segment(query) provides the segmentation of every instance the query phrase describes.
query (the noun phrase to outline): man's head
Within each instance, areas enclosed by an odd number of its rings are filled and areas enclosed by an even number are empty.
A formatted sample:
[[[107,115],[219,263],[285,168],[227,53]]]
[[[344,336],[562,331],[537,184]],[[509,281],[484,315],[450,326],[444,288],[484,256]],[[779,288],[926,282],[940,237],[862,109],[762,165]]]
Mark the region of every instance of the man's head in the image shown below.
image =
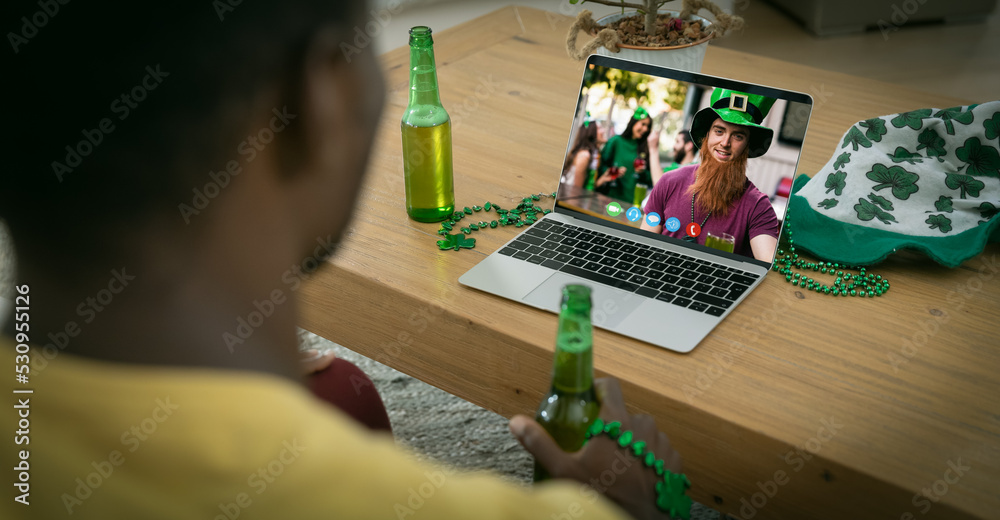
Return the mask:
[[[703,138],[700,149],[701,153],[701,161],[696,171],[696,179],[687,192],[694,194],[697,202],[703,211],[710,211],[715,214],[726,215],[735,200],[743,194],[747,183],[746,172],[749,150],[749,134],[746,127],[725,122],[720,117],[712,124],[707,136]]]
[[[748,150],[750,135],[750,130],[747,126],[730,123],[725,121],[721,118],[717,118],[710,126],[701,149],[703,156],[708,155],[717,161],[724,163],[748,155]]]
[[[673,149],[674,155],[674,161],[682,164],[693,161],[695,153],[695,145],[688,130],[681,130],[676,136]]]
[[[353,44],[353,28],[363,24],[363,3],[304,0],[291,2],[230,4],[187,1],[160,3],[97,2],[69,9],[31,39],[18,45],[9,73],[13,89],[8,115],[17,131],[7,136],[5,186],[0,192],[0,217],[8,220],[22,264],[44,274],[71,280],[85,272],[98,272],[138,255],[144,243],[169,240],[179,247],[193,244],[210,234],[240,227],[236,209],[252,204],[255,196],[265,205],[297,205],[301,214],[292,218],[303,234],[335,233],[346,222],[367,156],[381,103],[382,82],[370,50],[354,54],[343,51],[343,43]],[[36,2],[7,2],[6,8],[21,14],[37,9]],[[324,206],[316,190],[326,190]],[[304,251],[310,241],[298,236]]]
[[[708,135],[716,120],[720,119],[724,122],[745,127],[748,137],[748,158],[754,158],[765,154],[769,147],[773,137],[773,130],[761,124],[777,99],[757,94],[750,94],[716,87],[712,93],[709,106],[698,111],[692,121],[691,136],[696,146],[700,146],[704,138]]]

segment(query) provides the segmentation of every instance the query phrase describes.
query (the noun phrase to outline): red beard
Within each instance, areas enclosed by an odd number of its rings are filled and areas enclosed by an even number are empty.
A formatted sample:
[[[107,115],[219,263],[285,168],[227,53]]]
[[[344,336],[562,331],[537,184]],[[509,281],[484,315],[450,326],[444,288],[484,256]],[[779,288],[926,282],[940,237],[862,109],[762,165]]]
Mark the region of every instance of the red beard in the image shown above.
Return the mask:
[[[703,142],[700,150],[701,162],[696,171],[696,181],[688,188],[688,193],[694,194],[697,204],[702,211],[725,216],[732,208],[733,204],[744,192],[747,183],[746,172],[748,154],[746,148],[741,155],[727,162],[720,162],[707,148],[707,137]]]

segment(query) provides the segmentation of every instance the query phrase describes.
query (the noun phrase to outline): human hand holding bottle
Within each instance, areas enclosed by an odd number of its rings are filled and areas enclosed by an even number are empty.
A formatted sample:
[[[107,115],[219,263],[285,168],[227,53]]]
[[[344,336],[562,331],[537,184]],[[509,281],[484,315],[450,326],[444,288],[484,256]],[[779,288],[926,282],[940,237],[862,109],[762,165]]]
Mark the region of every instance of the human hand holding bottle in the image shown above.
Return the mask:
[[[656,508],[655,484],[660,479],[652,469],[647,467],[638,459],[628,454],[613,440],[605,436],[593,438],[580,450],[574,453],[563,452],[542,426],[527,416],[517,415],[510,420],[510,429],[518,440],[548,471],[552,478],[569,478],[589,485],[616,503],[636,519],[661,519],[670,517]],[[594,382],[601,405],[600,418],[606,421],[620,421],[624,430],[631,430],[635,438],[646,442],[649,450],[665,462],[665,468],[675,473],[681,472],[681,456],[673,449],[667,436],[657,429],[654,419],[647,415],[629,415],[626,410],[618,379],[602,378]],[[615,477],[611,483],[607,484],[608,471]]]

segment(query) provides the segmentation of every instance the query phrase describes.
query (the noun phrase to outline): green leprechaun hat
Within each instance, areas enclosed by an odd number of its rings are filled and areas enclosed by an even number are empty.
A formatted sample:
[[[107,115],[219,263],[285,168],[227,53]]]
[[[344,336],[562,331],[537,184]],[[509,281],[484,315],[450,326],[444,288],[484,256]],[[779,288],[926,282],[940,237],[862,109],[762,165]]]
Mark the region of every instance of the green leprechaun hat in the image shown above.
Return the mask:
[[[749,158],[754,158],[763,155],[769,148],[773,135],[773,130],[760,124],[771,108],[776,100],[769,97],[720,88],[715,88],[711,96],[711,106],[698,111],[693,120],[690,133],[696,147],[700,147],[702,141],[707,134],[713,123],[718,117],[729,123],[747,126],[750,132],[749,147]]]

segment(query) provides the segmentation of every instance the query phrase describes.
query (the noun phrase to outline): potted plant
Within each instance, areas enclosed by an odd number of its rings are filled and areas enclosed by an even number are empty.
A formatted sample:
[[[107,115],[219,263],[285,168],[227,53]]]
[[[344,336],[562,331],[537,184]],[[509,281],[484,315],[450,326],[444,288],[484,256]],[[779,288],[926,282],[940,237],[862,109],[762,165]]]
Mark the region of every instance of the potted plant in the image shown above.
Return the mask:
[[[608,16],[594,22],[590,10],[582,11],[570,29],[567,39],[567,51],[572,58],[582,60],[593,52],[695,72],[700,71],[707,44],[711,39],[742,29],[744,21],[741,17],[728,14],[709,0],[684,0],[681,12],[658,10],[667,0],[641,0],[641,4],[621,0],[570,0],[572,4],[589,2],[622,7],[622,13]],[[596,37],[578,50],[576,46],[577,35],[582,31]],[[702,8],[709,10],[715,18],[715,23],[694,14]],[[636,9],[627,13],[627,8]]]

